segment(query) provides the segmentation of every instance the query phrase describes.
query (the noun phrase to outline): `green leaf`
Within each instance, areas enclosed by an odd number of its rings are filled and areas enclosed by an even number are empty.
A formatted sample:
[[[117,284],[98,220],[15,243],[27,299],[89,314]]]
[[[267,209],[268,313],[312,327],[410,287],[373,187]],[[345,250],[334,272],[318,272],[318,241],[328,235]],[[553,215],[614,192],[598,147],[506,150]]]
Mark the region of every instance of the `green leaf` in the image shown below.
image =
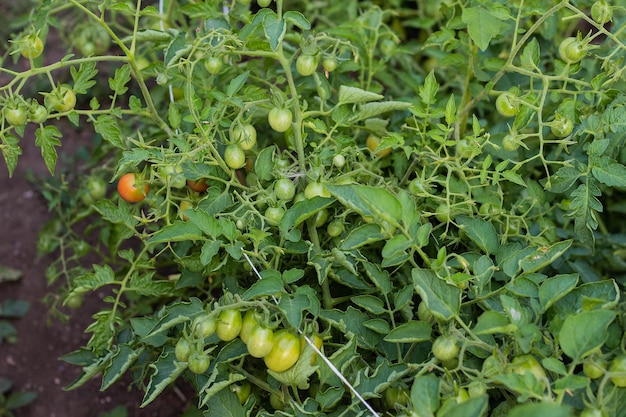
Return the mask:
[[[20,318],[24,316],[28,311],[30,307],[30,302],[23,300],[6,300],[0,303],[0,318]]]
[[[382,102],[376,102],[361,104],[350,120],[353,123],[371,118],[387,112],[402,110],[405,110],[411,107],[411,103],[399,101],[386,101]]]
[[[171,39],[171,41],[164,51],[164,62],[166,66],[169,66],[176,62],[179,59],[190,51],[192,47],[191,43],[187,43],[187,37],[186,32],[180,30],[175,37],[171,38],[168,35],[168,40]],[[162,32],[159,32],[159,36],[162,36]]]
[[[338,93],[338,100],[339,104],[360,103],[382,100],[385,96],[375,93],[371,92],[355,87],[340,85]]]
[[[534,248],[536,250],[521,260],[519,264],[523,271],[527,274],[539,271],[541,269],[551,264],[568,250],[572,244],[573,240],[567,240],[551,245],[553,246]]]
[[[502,24],[499,18],[494,15],[487,7],[480,5],[478,6],[464,8],[461,17],[463,23],[467,24],[469,36],[483,52],[488,48],[490,41],[502,31]]]
[[[92,362],[83,366],[81,374],[72,382],[68,385],[62,388],[66,391],[72,390],[78,388],[83,385],[104,370],[110,359],[114,352],[107,352],[105,356],[99,357],[95,357]]]
[[[345,206],[355,211],[363,216],[367,216],[386,221],[397,226],[402,217],[402,206],[397,198],[387,190],[379,188],[358,184],[349,184],[347,185],[328,185],[328,190]]]
[[[434,316],[442,320],[447,321],[458,316],[460,310],[461,300],[461,290],[457,287],[447,283],[436,275],[434,271],[415,268],[412,271],[412,276],[415,288],[428,308]]]
[[[513,333],[517,328],[517,326],[511,323],[507,316],[501,313],[491,310],[486,310],[478,318],[474,331],[477,335],[502,333],[507,334]]]
[[[207,415],[225,417],[241,417],[246,415],[245,411],[236,394],[229,389],[222,389],[210,397],[206,403],[206,405],[209,411]]]
[[[500,246],[496,230],[492,223],[477,217],[457,216],[455,220],[460,225],[463,232],[487,254],[494,254],[498,252]]]
[[[115,274],[112,268],[108,265],[100,265],[94,264],[93,266],[94,272],[81,275],[74,280],[73,287],[73,291],[83,293],[95,290],[111,283],[115,282]]]
[[[484,394],[479,396],[470,398],[462,402],[451,402],[449,407],[446,407],[444,412],[438,412],[436,417],[480,417],[484,415],[487,409],[489,396]]]
[[[76,67],[71,67],[70,70],[71,75],[74,81],[72,89],[75,93],[80,94],[86,94],[90,88],[96,84],[96,82],[93,78],[99,73],[96,69],[96,61],[87,61],[81,63],[77,72]]]
[[[149,366],[153,371],[150,375],[148,384],[140,407],[144,407],[151,403],[166,387],[176,380],[187,367],[187,363],[181,363],[176,360],[174,353],[174,346],[167,346],[156,361],[149,364]]]
[[[387,311],[383,302],[380,298],[370,295],[357,295],[351,298],[351,302],[352,302],[363,309],[368,311],[376,315],[382,314],[387,312]]]
[[[2,139],[2,145],[1,149],[10,177],[12,176],[17,164],[19,156],[22,154],[22,150],[19,146],[19,139],[16,135],[8,134],[5,136],[0,136]]]
[[[380,226],[376,224],[365,224],[352,230],[351,231],[341,244],[341,250],[350,250],[385,239],[386,235],[382,231]]]
[[[311,30],[311,24],[308,20],[302,13],[296,11],[288,10],[283,15],[283,19],[287,22],[291,23],[303,30]]]
[[[427,105],[435,103],[438,89],[439,89],[439,85],[437,81],[433,70],[431,70],[424,80],[424,85],[419,88],[419,95],[422,102]]]
[[[378,290],[380,290],[381,294],[386,295],[393,291],[393,286],[390,279],[388,272],[380,269],[377,265],[366,261],[362,263],[363,266],[367,275],[374,284]]]
[[[131,69],[130,65],[126,64],[121,67],[116,69],[113,78],[109,78],[109,88],[119,96],[124,95],[128,90],[127,84],[131,81]]]
[[[524,47],[521,54],[520,58],[522,66],[523,67],[528,70],[535,70],[538,66],[540,58],[540,47],[537,40],[534,36]]]
[[[122,139],[121,131],[118,124],[118,119],[112,115],[106,114],[98,116],[94,122],[94,127],[95,131],[103,137],[109,143],[117,148],[121,149],[125,149],[126,147]]]
[[[397,343],[414,343],[425,342],[431,340],[431,336],[432,328],[430,323],[412,320],[408,322],[400,325],[393,329],[384,339],[386,342]]]
[[[179,220],[170,225],[166,225],[155,233],[148,241],[149,244],[154,245],[167,242],[171,242],[193,240],[198,240],[202,239],[202,232],[196,225],[190,222],[181,221]]]
[[[559,300],[564,297],[575,288],[579,278],[578,274],[561,274],[548,278],[542,282],[539,288],[539,292],[538,294],[542,312],[546,312],[549,307],[550,307]]]
[[[143,347],[140,347],[136,350],[127,344],[122,344],[116,348],[108,364],[103,372],[102,378],[102,382],[100,390],[103,391],[110,387],[114,383],[132,366],[143,351]]]
[[[556,403],[543,402],[541,403],[532,403],[519,405],[513,408],[508,415],[508,417],[535,417],[539,416],[562,417],[571,417],[571,407],[566,405],[560,405]]]
[[[411,401],[414,413],[420,417],[434,417],[434,412],[440,408],[440,389],[438,377],[432,374],[426,374],[428,375],[419,376],[414,379],[411,389]]]
[[[280,19],[277,14],[272,12],[265,15],[263,19],[263,26],[266,38],[269,40],[270,46],[273,51],[277,50],[285,35],[286,31],[286,27],[284,19]]]
[[[8,411],[7,417],[12,415],[9,410],[14,410],[21,407],[25,406],[32,402],[38,395],[34,392],[15,392],[10,394],[3,405],[3,409]]]
[[[285,213],[279,225],[279,229],[282,236],[291,241],[296,242],[300,240],[300,231],[296,229],[299,225],[314,215],[321,210],[331,205],[335,200],[330,198],[317,197],[300,201],[292,205]]]
[[[607,156],[602,156],[604,157],[595,158],[594,163],[591,169],[594,177],[603,184],[612,187],[626,187],[626,166],[623,165],[613,160]]]
[[[280,382],[288,386],[296,386],[300,389],[304,390],[309,388],[309,377],[318,370],[318,366],[311,365],[311,361],[315,363],[313,359],[316,354],[312,347],[305,342],[305,345],[302,352],[295,365],[283,372],[275,372],[269,369],[268,369],[267,373]]]
[[[232,97],[239,92],[239,91],[245,84],[247,80],[250,73],[251,72],[247,71],[232,79],[227,88],[226,92],[229,97]]]
[[[0,283],[2,282],[9,281],[7,282],[13,281],[17,281],[22,278],[23,274],[23,272],[19,270],[12,268],[0,265]]]
[[[574,231],[581,243],[589,248],[593,248],[595,241],[593,233],[598,228],[598,221],[596,217],[597,212],[603,211],[602,203],[596,198],[602,195],[600,190],[593,179],[588,179],[586,184],[580,184],[578,188],[571,193],[572,198],[570,206],[571,214],[575,220],[575,224]]]
[[[61,142],[59,139],[63,136],[56,126],[50,125],[46,125],[46,126],[38,128],[35,133],[36,138],[35,140],[35,144],[40,147],[43,158],[47,168],[51,175],[54,175],[55,167],[58,156],[55,147],[61,146]]]
[[[179,128],[182,122],[182,117],[180,112],[177,106],[174,102],[170,102],[168,108],[168,121],[172,128],[177,129]]]
[[[265,276],[254,283],[248,288],[242,296],[243,300],[250,300],[258,297],[265,296],[270,296],[278,293],[283,291],[283,282],[279,273],[274,274],[264,274]]]
[[[564,353],[571,358],[578,361],[593,351],[602,346],[608,337],[607,330],[608,326],[612,323],[616,316],[615,311],[605,310],[593,310],[567,316],[563,324],[559,333],[559,343]]]

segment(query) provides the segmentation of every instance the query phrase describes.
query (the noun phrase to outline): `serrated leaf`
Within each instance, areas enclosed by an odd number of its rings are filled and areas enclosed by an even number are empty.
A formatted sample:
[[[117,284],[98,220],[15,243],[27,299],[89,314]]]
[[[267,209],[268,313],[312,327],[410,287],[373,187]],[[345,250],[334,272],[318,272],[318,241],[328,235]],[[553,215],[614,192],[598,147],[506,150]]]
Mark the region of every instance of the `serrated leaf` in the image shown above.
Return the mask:
[[[96,82],[93,78],[98,74],[96,67],[96,61],[87,61],[81,63],[77,72],[75,67],[70,68],[71,75],[74,81],[73,87],[72,88],[75,93],[80,94],[86,94],[90,88],[96,84]]]
[[[63,388],[64,392],[78,388],[83,385],[90,380],[95,376],[104,370],[114,352],[107,352],[104,356],[100,357],[96,357],[93,362],[83,367],[80,375],[72,382]]]
[[[129,64],[126,64],[116,69],[113,78],[109,78],[109,86],[113,92],[115,92],[118,96],[125,94],[128,90],[127,84],[131,81],[131,68]]]
[[[202,239],[202,231],[193,223],[182,221],[175,221],[173,224],[165,226],[156,232],[148,241],[149,244],[154,245],[167,242],[171,242],[193,240],[198,240]]]
[[[245,84],[247,80],[250,73],[251,72],[247,71],[232,79],[227,88],[226,93],[229,97],[234,97],[240,90]]]
[[[121,131],[118,125],[118,119],[110,115],[104,114],[97,117],[94,123],[94,127],[95,131],[103,137],[109,143],[117,148],[122,149],[126,148],[123,142],[121,135]]]
[[[370,295],[356,295],[351,298],[351,302],[352,302],[363,309],[368,311],[376,315],[383,314],[387,311],[383,302],[380,298]]]
[[[187,43],[187,36],[186,32],[182,31],[178,31],[177,35],[174,37],[166,48],[164,52],[164,62],[166,66],[170,66],[177,61],[184,55],[188,53],[191,49],[192,45]],[[157,31],[153,31],[158,33],[158,36],[163,36],[163,32]]]
[[[338,100],[339,104],[361,103],[365,103],[365,102],[382,100],[385,96],[375,93],[371,92],[355,87],[340,85],[338,93]]]
[[[431,340],[431,336],[432,328],[430,323],[412,320],[400,325],[393,329],[384,339],[386,342],[395,343],[414,343],[423,342]]]
[[[574,229],[578,239],[589,248],[593,248],[595,241],[593,233],[598,228],[598,221],[595,214],[603,210],[602,204],[597,197],[601,196],[601,192],[593,179],[588,179],[587,183],[580,184],[578,188],[572,192],[571,196],[570,213],[575,219],[575,225]]]
[[[115,273],[109,265],[101,265],[93,264],[94,273],[84,274],[74,279],[73,290],[82,293],[95,290],[109,284],[115,282]]]
[[[181,363],[176,360],[174,353],[174,346],[167,346],[157,360],[148,366],[153,370],[150,375],[145,394],[140,407],[144,407],[150,403],[170,384],[176,380],[187,367],[187,363]]]
[[[245,411],[236,394],[228,389],[221,389],[206,401],[206,406],[209,410],[207,415],[225,417],[241,417],[246,415]]]
[[[114,352],[108,364],[103,372],[102,381],[100,390],[103,391],[110,387],[114,383],[131,367],[143,351],[143,347],[138,347],[137,349],[133,349],[129,344],[121,344]]]
[[[51,175],[54,175],[56,163],[58,156],[55,147],[61,146],[61,141],[58,139],[63,136],[56,126],[46,125],[37,129],[35,133],[36,139],[35,144],[41,148],[41,152],[46,166]]]
[[[612,187],[626,187],[626,166],[623,165],[613,160],[607,156],[596,158],[594,158],[594,163],[591,169],[594,177],[603,184]]]
[[[2,138],[2,145],[1,149],[9,174],[11,178],[16,167],[19,157],[22,153],[22,150],[19,146],[19,138],[12,134],[8,134]]]

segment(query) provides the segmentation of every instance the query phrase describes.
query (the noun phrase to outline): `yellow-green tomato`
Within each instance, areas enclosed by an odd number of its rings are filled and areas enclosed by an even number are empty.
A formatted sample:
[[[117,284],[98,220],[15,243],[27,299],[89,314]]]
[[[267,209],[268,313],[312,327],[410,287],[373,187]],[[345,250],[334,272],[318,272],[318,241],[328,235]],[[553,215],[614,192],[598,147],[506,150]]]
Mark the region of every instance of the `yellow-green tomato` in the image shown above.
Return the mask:
[[[273,345],[274,333],[272,329],[261,325],[256,325],[251,331],[246,344],[249,354],[256,358],[263,358],[271,352]]]
[[[545,380],[547,376],[544,369],[535,357],[528,354],[515,357],[513,359],[511,362],[513,372],[518,374],[523,375],[527,373],[531,373],[537,380]]]
[[[194,319],[192,326],[192,330],[195,336],[203,339],[212,335],[216,330],[217,323],[215,318],[211,317],[207,314],[202,314]]]
[[[300,355],[301,349],[300,342],[300,338],[286,329],[282,329],[274,333],[274,338],[272,350],[263,358],[268,369],[275,372],[284,372],[293,366],[297,361]]]
[[[459,353],[460,349],[455,339],[449,336],[441,335],[434,342],[432,346],[432,351],[434,356],[441,361],[449,361],[457,358]]]
[[[223,341],[230,341],[236,338],[240,333],[242,326],[242,316],[238,309],[228,309],[221,312],[218,317],[215,331],[218,338]]]
[[[618,356],[613,359],[610,365],[609,370],[613,375],[610,379],[613,384],[618,387],[626,387],[626,355],[623,354]]]
[[[252,309],[251,310],[247,310],[242,320],[242,327],[240,331],[240,339],[246,344],[253,328],[260,324],[261,316],[256,310]]]

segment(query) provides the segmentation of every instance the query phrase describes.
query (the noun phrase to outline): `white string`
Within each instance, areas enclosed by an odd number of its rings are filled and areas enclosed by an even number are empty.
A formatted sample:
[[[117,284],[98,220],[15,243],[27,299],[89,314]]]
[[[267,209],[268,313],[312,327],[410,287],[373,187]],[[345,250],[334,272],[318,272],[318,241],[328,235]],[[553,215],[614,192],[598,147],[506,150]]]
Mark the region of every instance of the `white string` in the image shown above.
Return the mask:
[[[346,378],[334,365],[314,343],[311,339],[303,333],[298,327],[297,331],[311,347],[322,359],[332,371],[350,390],[365,407],[371,412],[374,417],[380,417],[379,415],[361,395],[350,383]],[[263,279],[255,265],[252,262],[248,255],[244,253],[244,256],[254,272],[258,279]],[[273,300],[278,306],[278,300],[272,295]]]

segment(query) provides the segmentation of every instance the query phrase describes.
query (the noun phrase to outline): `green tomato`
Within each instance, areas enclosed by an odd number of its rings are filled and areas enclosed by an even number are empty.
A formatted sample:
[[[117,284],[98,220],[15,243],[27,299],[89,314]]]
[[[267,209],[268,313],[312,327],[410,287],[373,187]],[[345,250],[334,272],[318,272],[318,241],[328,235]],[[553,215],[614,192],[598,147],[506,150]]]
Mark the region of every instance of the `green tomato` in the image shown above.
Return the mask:
[[[410,402],[410,393],[408,389],[399,387],[389,387],[384,391],[383,398],[386,408],[390,410],[401,409],[406,407]]]
[[[278,226],[284,215],[285,211],[282,207],[268,207],[265,212],[264,214],[266,218],[268,224],[272,226]]]
[[[515,100],[515,96],[510,93],[506,92],[499,95],[496,100],[496,109],[500,115],[507,117],[512,117],[518,114],[519,110],[519,103]]]
[[[334,166],[340,169],[344,167],[346,162],[346,161],[345,157],[341,154],[336,154],[333,158],[333,160],[332,161]]]
[[[613,374],[610,379],[615,386],[620,387],[626,387],[626,354],[621,354],[612,360],[609,368],[609,372]]]
[[[583,372],[588,378],[593,379],[597,379],[601,378],[604,374],[607,366],[607,361],[600,357],[590,358],[592,357],[584,359],[586,360],[583,363]]]
[[[609,416],[608,412],[607,412],[603,410],[590,408],[586,408],[581,412],[580,417],[607,417]]]
[[[594,3],[591,8],[591,15],[594,20],[599,24],[603,25],[611,21],[613,17],[613,12],[612,7],[608,4],[606,0],[599,0]]]
[[[254,126],[250,124],[246,123],[244,124],[237,124],[233,129],[231,140],[234,143],[239,145],[244,151],[252,149],[256,145],[257,141],[257,132]]]
[[[329,211],[325,208],[320,210],[319,210],[315,216],[315,227],[318,228],[324,225],[328,219],[329,215]]]
[[[204,65],[208,73],[213,75],[218,74],[221,70],[223,64],[223,60],[219,57],[215,56],[211,56],[207,58],[206,58],[204,62]]]
[[[48,111],[46,107],[42,105],[37,104],[31,108],[29,114],[29,119],[34,123],[40,124],[45,122],[47,120],[48,116]]]
[[[256,358],[262,358],[269,354],[273,347],[273,342],[274,334],[273,330],[262,325],[256,325],[251,331],[246,344],[249,354]]]
[[[434,342],[432,346],[432,350],[433,354],[438,360],[442,361],[450,361],[457,358],[459,353],[460,349],[455,339],[449,336],[441,335]]]
[[[267,7],[271,4],[272,0],[257,0],[258,6],[262,8]]]
[[[215,318],[211,317],[205,313],[195,318],[192,324],[192,330],[194,335],[198,338],[203,339],[208,337],[215,333],[217,325]]]
[[[224,155],[224,159],[227,165],[232,169],[239,169],[245,166],[246,162],[245,152],[240,145],[236,144],[230,144],[225,148]]]
[[[317,67],[317,60],[315,56],[306,54],[303,54],[298,57],[296,61],[296,69],[298,73],[302,76],[310,76],[316,71]]]
[[[586,44],[574,37],[569,37],[564,39],[559,45],[558,50],[560,58],[566,63],[571,64],[579,62],[587,55],[587,49]]]
[[[250,382],[244,380],[237,384],[231,384],[230,389],[237,395],[239,402],[243,405],[247,400],[251,393],[251,386]]]
[[[184,187],[187,183],[182,167],[179,165],[163,165],[158,167],[158,172],[159,176],[163,182],[173,188],[179,189]]]
[[[274,185],[274,192],[276,197],[280,200],[287,201],[291,201],[295,197],[296,189],[295,185],[291,179],[283,178],[276,181]]]
[[[521,145],[521,141],[516,135],[512,133],[509,133],[503,137],[502,141],[502,145],[505,150],[510,152],[518,150]]]
[[[572,132],[574,127],[573,123],[569,118],[561,116],[558,113],[553,122],[552,120],[550,127],[552,132],[555,136],[559,138],[563,138],[569,136]]]
[[[83,303],[84,299],[84,297],[82,293],[71,292],[66,298],[63,304],[63,305],[75,310],[81,307]]]
[[[268,369],[277,372],[284,372],[293,366],[299,358],[301,350],[300,341],[299,337],[285,329],[283,329],[274,333],[273,348],[263,359]]]
[[[435,211],[435,217],[442,223],[446,223],[450,221],[451,217],[451,210],[450,206],[446,203],[442,203],[437,206],[437,207]]]
[[[238,309],[228,309],[221,312],[218,317],[216,328],[216,334],[219,339],[223,341],[230,341],[236,338],[240,333],[242,326],[242,316]]]
[[[44,47],[43,42],[37,35],[32,34],[20,40],[18,46],[20,54],[24,57],[28,59],[33,59],[39,57],[43,51]]]
[[[436,320],[432,312],[428,307],[425,302],[424,303],[423,301],[419,303],[417,313],[419,320],[430,323],[432,323]]]
[[[16,127],[20,127],[25,125],[28,120],[28,116],[27,112],[24,108],[20,107],[10,108],[12,107],[6,107],[4,110],[4,118],[11,126]]]
[[[292,121],[292,114],[290,110],[286,108],[275,107],[270,110],[268,117],[268,121],[272,129],[279,133],[285,132],[291,127]]]
[[[76,102],[76,96],[73,90],[69,86],[65,85],[61,85],[50,94],[49,98],[53,108],[61,113],[68,112],[74,109]]]
[[[340,220],[334,220],[329,223],[327,227],[327,231],[328,235],[332,237],[336,237],[340,236],[343,232],[344,228],[344,223]]]
[[[239,335],[241,339],[244,343],[247,343],[252,329],[259,325],[261,319],[261,315],[255,309],[247,310],[242,320],[242,327]]]
[[[333,56],[328,56],[324,58],[322,63],[323,67],[326,72],[332,72],[337,68],[338,64],[338,63],[337,59]]]
[[[178,361],[182,362],[186,362],[189,358],[192,352],[192,347],[189,341],[182,337],[178,339],[178,340],[175,346],[175,356]]]
[[[210,359],[209,355],[203,352],[193,352],[189,354],[188,362],[188,367],[190,371],[196,374],[202,374],[208,370],[210,363]]]

